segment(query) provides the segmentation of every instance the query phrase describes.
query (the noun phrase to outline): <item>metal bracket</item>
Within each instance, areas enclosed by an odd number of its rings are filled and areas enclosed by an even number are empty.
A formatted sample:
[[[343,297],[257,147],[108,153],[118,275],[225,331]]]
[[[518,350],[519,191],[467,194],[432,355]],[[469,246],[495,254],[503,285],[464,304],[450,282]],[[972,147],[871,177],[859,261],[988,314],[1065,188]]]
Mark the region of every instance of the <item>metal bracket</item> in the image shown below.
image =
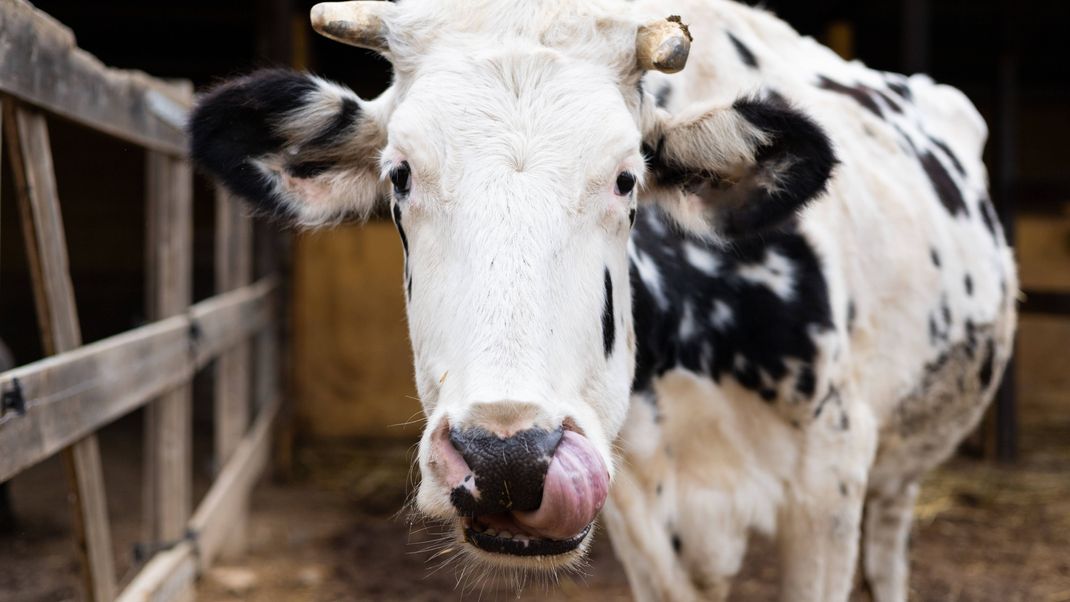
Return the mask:
[[[0,405],[5,413],[8,411],[13,411],[22,416],[26,414],[26,401],[24,397],[21,385],[17,377],[11,380],[12,386],[9,390],[3,392],[0,401]]]

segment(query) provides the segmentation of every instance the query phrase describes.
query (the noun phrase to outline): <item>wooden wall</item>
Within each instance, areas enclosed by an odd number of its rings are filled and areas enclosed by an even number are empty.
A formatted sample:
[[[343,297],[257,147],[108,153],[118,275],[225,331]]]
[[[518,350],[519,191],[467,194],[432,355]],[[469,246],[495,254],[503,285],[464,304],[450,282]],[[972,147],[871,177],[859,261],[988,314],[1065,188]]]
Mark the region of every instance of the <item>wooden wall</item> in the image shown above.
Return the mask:
[[[392,223],[384,220],[297,235],[294,250],[294,330],[293,353],[297,421],[300,434],[315,437],[365,436],[372,437],[418,437],[422,423],[412,377],[412,358],[405,316],[403,287],[403,259],[399,237]]]

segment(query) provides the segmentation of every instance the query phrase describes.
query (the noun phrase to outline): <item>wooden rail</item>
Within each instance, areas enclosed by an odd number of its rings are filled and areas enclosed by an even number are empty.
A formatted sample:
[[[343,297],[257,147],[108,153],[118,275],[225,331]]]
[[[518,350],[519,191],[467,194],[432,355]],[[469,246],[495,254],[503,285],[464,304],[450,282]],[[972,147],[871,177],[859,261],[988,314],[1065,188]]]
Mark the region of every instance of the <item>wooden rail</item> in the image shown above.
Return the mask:
[[[263,329],[272,319],[272,294],[277,286],[272,278],[193,305],[187,313],[149,324],[97,342],[11,370],[0,373],[0,390],[8,394],[18,389],[25,413],[12,411],[0,416],[0,448],[6,452],[0,456],[0,482],[60,451],[67,446],[188,380],[194,372],[225,351]]]
[[[190,588],[197,575],[210,566],[212,562],[227,546],[228,527],[243,514],[242,508],[256,479],[268,461],[271,427],[279,408],[279,401],[275,398],[261,409],[251,430],[239,443],[231,457],[190,520],[184,537],[170,548],[157,554],[119,596],[119,602],[167,602],[180,599]]]
[[[185,117],[194,100],[189,82],[167,83],[138,72],[110,69],[76,46],[72,32],[23,0],[0,0],[0,121],[13,172],[45,359],[0,373],[0,483],[54,454],[63,454],[69,468],[76,532],[84,569],[87,600],[115,600],[118,590],[96,430],[139,407],[145,407],[144,540],[156,553],[120,596],[124,600],[185,600],[192,597],[194,577],[222,553],[240,551],[250,490],[267,462],[271,428],[279,407],[275,298],[278,287],[273,275],[252,284],[252,238],[250,226],[237,201],[221,194],[217,198],[216,296],[192,306],[192,171],[186,154]],[[154,322],[89,345],[82,345],[45,112],[67,118],[97,131],[137,144],[146,150],[147,308]],[[192,406],[190,382],[195,372],[217,357],[215,448],[219,474],[199,507],[192,514]],[[249,373],[257,374],[257,387],[250,387]]]
[[[147,148],[179,156],[185,154],[186,142],[183,130],[186,110],[192,99],[192,88],[188,83],[167,83],[140,72],[108,68],[93,56],[77,47],[74,35],[70,30],[23,0],[0,0],[0,92],[102,132]]]

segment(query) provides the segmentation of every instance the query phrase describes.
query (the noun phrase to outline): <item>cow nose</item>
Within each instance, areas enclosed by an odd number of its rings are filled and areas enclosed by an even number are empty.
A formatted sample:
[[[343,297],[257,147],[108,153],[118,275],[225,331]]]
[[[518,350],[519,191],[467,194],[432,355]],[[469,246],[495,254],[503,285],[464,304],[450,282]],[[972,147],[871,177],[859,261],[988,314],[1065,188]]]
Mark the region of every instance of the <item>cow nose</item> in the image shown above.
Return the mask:
[[[473,426],[466,428],[450,428],[449,441],[461,455],[471,471],[475,487],[461,487],[453,490],[451,502],[462,516],[475,516],[514,511],[524,512],[537,510],[541,504],[544,484],[549,466],[563,433],[561,428],[551,429],[532,427],[505,435],[480,426]]]

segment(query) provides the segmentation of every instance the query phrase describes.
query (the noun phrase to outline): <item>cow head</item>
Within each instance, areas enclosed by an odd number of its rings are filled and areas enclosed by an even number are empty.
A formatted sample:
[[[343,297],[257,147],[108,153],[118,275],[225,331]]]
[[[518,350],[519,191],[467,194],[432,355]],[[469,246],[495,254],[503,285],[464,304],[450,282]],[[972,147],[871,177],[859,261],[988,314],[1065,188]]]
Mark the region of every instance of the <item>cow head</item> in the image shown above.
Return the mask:
[[[456,5],[439,0],[397,2],[347,2],[318,5],[312,11],[313,25],[327,37],[376,50],[393,63],[393,86],[375,100],[364,100],[341,86],[304,74],[270,70],[225,83],[203,97],[191,119],[192,154],[201,166],[260,209],[310,227],[366,213],[378,202],[388,203],[406,254],[405,285],[416,382],[428,423],[418,451],[421,474],[416,506],[429,517],[450,521],[465,550],[491,563],[535,569],[568,566],[580,559],[615,472],[613,445],[627,411],[635,352],[627,245],[638,202],[657,203],[689,231],[708,239],[745,235],[777,226],[823,189],[834,159],[827,138],[810,120],[785,105],[745,98],[730,106],[701,106],[681,115],[667,115],[641,89],[644,71],[674,72],[684,67],[691,39],[678,17],[642,25],[623,15],[629,5],[604,2],[474,0]]]

